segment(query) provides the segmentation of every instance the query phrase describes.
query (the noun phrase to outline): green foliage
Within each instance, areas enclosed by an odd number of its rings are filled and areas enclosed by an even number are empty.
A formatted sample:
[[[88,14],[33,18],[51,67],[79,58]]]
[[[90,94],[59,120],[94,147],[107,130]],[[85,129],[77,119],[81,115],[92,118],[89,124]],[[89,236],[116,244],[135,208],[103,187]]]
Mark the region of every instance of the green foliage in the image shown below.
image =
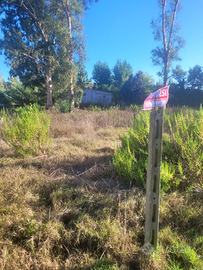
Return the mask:
[[[113,263],[112,261],[103,259],[102,260],[98,260],[98,261],[95,265],[91,267],[91,270],[119,270],[119,266],[118,268],[117,263]]]
[[[197,65],[195,66],[194,67],[189,69],[188,74],[188,79],[187,79],[189,87],[192,87],[190,88],[195,89],[202,90],[203,84],[203,67]]]
[[[116,87],[121,87],[125,81],[127,81],[129,77],[133,72],[133,70],[131,66],[126,60],[122,61],[119,59],[118,59],[113,69],[113,73],[114,83]]]
[[[19,154],[24,156],[29,155],[37,155],[41,153],[45,154],[49,149],[51,141],[49,131],[50,123],[50,119],[46,112],[40,110],[38,106],[35,104],[33,105],[27,106],[23,108],[19,108],[18,112],[12,116],[7,112],[3,109],[2,118],[2,124],[0,128],[0,134],[2,139]]]
[[[68,113],[70,110],[70,105],[69,100],[58,100],[55,104],[55,108],[60,110],[60,112],[64,113]]]
[[[75,92],[75,97],[74,98],[76,108],[77,106],[78,108],[80,104],[83,96],[83,90],[79,90]]]
[[[167,192],[167,191],[176,189],[180,182],[180,179],[178,182],[175,178],[174,180],[175,170],[175,165],[167,163],[168,162],[164,161],[161,166],[161,183],[162,183],[161,187],[163,191]]]
[[[167,226],[161,233],[160,238],[161,238],[164,245],[163,247],[168,255],[169,263],[168,267],[165,269],[194,269],[198,270],[202,269],[202,262],[200,258],[193,248],[187,244],[184,240],[180,238],[176,232],[172,232]]]
[[[75,67],[78,63],[82,66],[85,56],[85,40],[83,34],[82,20],[89,4],[99,0],[55,1],[38,0],[32,1],[27,0],[23,1],[0,1],[0,21],[3,37],[0,43],[0,50],[4,52],[7,64],[11,67],[11,75],[19,77],[24,86],[39,87],[42,91],[46,88],[48,97],[47,102],[47,108],[52,106],[52,90],[64,89],[67,91],[68,86],[72,86],[75,75]]]
[[[128,79],[123,85],[120,92],[121,98],[122,100],[128,104],[136,103],[137,104],[142,104],[149,93],[152,92],[153,82],[152,78],[147,74],[142,73],[144,72],[139,71],[134,75],[131,74]]]
[[[10,110],[12,110],[16,108],[36,103],[42,106],[44,106],[46,102],[46,95],[45,91],[42,91],[36,87],[32,88],[30,87],[26,87],[20,82],[15,78],[11,78],[10,82],[8,83],[7,84],[7,91],[3,93],[4,95],[4,101],[5,107],[9,109]]]
[[[90,104],[90,106],[88,106],[88,111],[100,111],[103,109],[99,106]]]
[[[112,73],[107,63],[106,62],[102,63],[99,60],[94,66],[92,73],[92,78],[98,86],[104,84],[110,85],[112,82]]]
[[[122,145],[120,149],[115,149],[115,155],[113,161],[115,167],[118,173],[128,181],[133,181],[145,187],[146,172],[147,168],[147,153],[148,145],[149,123],[149,112],[140,112],[136,118],[132,120],[132,127],[128,130],[127,134],[124,134],[121,138]]]
[[[161,177],[162,189],[166,192],[173,191],[179,189],[183,190],[191,188],[194,184],[202,185],[203,173],[203,109],[201,106],[200,109],[195,111],[195,110],[185,108],[176,110],[171,114],[166,111],[165,118],[165,124],[163,138],[163,147]],[[114,165],[119,174],[124,177],[128,181],[134,181],[145,186],[147,163],[147,150],[149,131],[149,116],[148,112],[140,112],[137,117],[133,120],[131,129],[129,129],[127,134],[123,135],[121,138],[122,145],[119,149],[115,149]]]
[[[86,71],[85,72],[85,68],[83,64],[82,66],[79,66],[77,76],[77,85],[82,88],[84,88],[84,89],[88,87],[90,81],[88,79],[88,75]]]
[[[176,68],[172,69],[172,73],[171,77],[174,79],[178,86],[178,89],[183,90],[185,90],[186,78],[186,76],[187,72],[182,69],[180,65],[177,65]]]
[[[182,177],[182,181],[186,186],[191,185],[195,182],[197,183],[201,181],[202,170],[203,164],[203,138],[202,134],[203,130],[203,110],[201,106],[200,109],[195,111],[191,109],[186,109],[167,117],[166,118],[166,123],[169,129],[170,135],[170,145],[174,152],[173,160],[172,162],[177,165],[177,173]]]

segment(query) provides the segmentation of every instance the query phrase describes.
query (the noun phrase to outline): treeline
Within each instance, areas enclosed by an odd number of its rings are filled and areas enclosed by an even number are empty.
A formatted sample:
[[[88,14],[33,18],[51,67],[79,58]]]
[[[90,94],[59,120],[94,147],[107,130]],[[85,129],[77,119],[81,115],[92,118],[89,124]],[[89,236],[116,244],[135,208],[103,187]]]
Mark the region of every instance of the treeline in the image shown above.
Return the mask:
[[[47,1],[43,0],[25,1],[13,1],[5,0],[0,2],[0,24],[2,31],[2,37],[0,41],[0,53],[4,54],[6,62],[11,69],[10,74],[10,79],[7,83],[0,77],[0,103],[9,108],[13,108],[34,103],[50,108],[54,105],[64,111],[72,111],[74,106],[78,106],[82,97],[82,88],[92,88],[112,92],[113,104],[142,104],[149,93],[157,90],[166,84],[171,85],[169,105],[186,105],[196,107],[202,102],[203,78],[203,67],[197,65],[188,71],[184,71],[179,65],[172,69],[172,62],[179,60],[178,53],[184,44],[184,40],[179,37],[173,29],[175,17],[180,10],[178,6],[179,1],[168,1],[169,8],[165,15],[171,27],[162,30],[163,24],[159,25],[159,21],[153,21],[152,25],[156,41],[161,41],[162,45],[152,51],[152,63],[161,67],[159,74],[161,81],[155,83],[153,78],[147,73],[140,71],[134,73],[131,65],[125,60],[118,59],[114,67],[110,69],[107,63],[98,61],[94,66],[91,79],[89,79],[84,65],[86,59],[84,29],[82,21],[90,4],[98,2],[98,0],[75,0]],[[167,43],[171,46],[161,47],[167,39],[174,41]],[[160,12],[165,11],[166,0],[160,7]],[[163,42],[161,32],[167,33]]]
[[[113,102],[116,104],[124,104],[129,105],[133,103],[138,105],[143,103],[146,97],[152,92],[157,90],[163,86],[162,82],[155,82],[152,76],[141,71],[134,73],[131,65],[125,60],[123,61],[119,59],[111,70],[106,62],[101,63],[99,60],[93,67],[92,78],[95,83],[91,87],[101,90],[111,92],[113,95]],[[203,100],[203,67],[197,65],[187,71],[183,70],[180,65],[178,65],[171,70],[168,85],[170,85],[170,93],[169,106],[184,106],[199,107]]]
[[[112,93],[112,99],[113,105],[127,105],[134,104],[141,105],[150,93],[157,90],[164,85],[160,82],[155,82],[152,76],[147,73],[140,71],[133,73],[133,67],[125,60],[118,59],[114,67],[111,70],[106,62],[102,63],[99,60],[94,66],[91,79],[88,79],[88,76],[84,66],[80,67],[78,70],[75,86],[74,100],[75,106],[79,106],[83,93],[81,89],[88,88],[106,91]],[[196,107],[198,108],[203,101],[203,67],[197,65],[192,68],[190,68],[188,72],[183,70],[178,64],[171,72],[169,83],[170,87],[170,96],[168,104],[171,106],[183,106]],[[30,104],[37,103],[43,107],[46,103],[46,91],[39,87],[26,86],[15,77],[11,77],[9,81],[5,82],[0,75],[0,104],[3,104],[10,109]],[[67,92],[59,92],[55,91],[53,95],[53,104],[63,112],[68,112],[70,109],[70,104],[67,98]]]

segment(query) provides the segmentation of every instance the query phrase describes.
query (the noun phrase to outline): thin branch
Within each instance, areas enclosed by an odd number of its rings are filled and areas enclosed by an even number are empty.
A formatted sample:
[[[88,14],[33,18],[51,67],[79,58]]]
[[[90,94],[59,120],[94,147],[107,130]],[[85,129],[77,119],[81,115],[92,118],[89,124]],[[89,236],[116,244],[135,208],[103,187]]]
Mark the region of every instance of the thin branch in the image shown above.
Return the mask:
[[[42,28],[41,24],[35,14],[35,12],[32,6],[31,7],[33,11],[33,14],[29,9],[24,3],[21,5],[16,4],[14,3],[13,5],[20,8],[24,9],[28,14],[29,16],[35,20],[41,32],[43,37],[46,42],[48,41],[47,36],[47,35],[43,29]]]
[[[37,64],[45,66],[45,64],[44,63],[29,55],[25,53],[23,53],[24,56],[31,59],[32,60],[36,62],[37,62]]]

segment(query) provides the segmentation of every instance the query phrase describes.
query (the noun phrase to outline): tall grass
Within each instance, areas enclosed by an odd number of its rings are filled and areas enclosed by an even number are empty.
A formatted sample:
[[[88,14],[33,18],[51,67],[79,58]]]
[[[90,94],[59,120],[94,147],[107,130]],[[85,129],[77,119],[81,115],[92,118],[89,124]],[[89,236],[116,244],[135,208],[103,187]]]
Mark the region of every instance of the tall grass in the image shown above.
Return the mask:
[[[119,136],[133,128],[134,134],[137,127],[143,127],[138,132],[141,139],[131,134],[130,145],[136,145],[135,154],[145,157],[147,146],[147,133],[148,128],[144,121],[147,121],[147,114],[136,117],[137,113],[133,110],[94,111],[76,110],[71,114],[61,113],[57,111],[48,111],[51,120],[50,129],[52,137],[51,151],[49,155],[25,156],[15,155],[12,150],[0,139],[0,269],[4,270],[39,269],[55,269],[96,270],[100,269],[131,270],[137,269],[146,270],[169,269],[203,269],[202,251],[203,247],[203,193],[200,185],[194,186],[184,180],[191,177],[181,162],[172,164],[173,156],[179,161],[179,154],[171,146],[173,142],[166,119],[164,133],[167,137],[168,149],[164,153],[166,163],[164,169],[168,181],[165,190],[161,192],[160,213],[160,228],[158,248],[150,257],[145,255],[142,250],[144,243],[145,191],[141,186],[142,182],[128,182],[125,178],[118,175],[113,164],[114,144],[120,144]],[[173,181],[177,182],[177,177],[181,183],[173,187]],[[134,127],[130,120],[133,116],[135,122]],[[182,164],[182,179],[179,171]],[[194,113],[194,119],[199,118]],[[130,150],[131,156],[134,151]],[[186,113],[185,108],[182,113]]]

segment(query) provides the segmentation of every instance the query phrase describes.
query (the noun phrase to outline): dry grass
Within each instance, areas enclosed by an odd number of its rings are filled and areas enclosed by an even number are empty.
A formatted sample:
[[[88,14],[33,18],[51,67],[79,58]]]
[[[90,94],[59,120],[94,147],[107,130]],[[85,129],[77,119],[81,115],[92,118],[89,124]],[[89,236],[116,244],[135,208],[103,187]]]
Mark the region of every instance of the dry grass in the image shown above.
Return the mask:
[[[92,112],[77,110],[72,114],[62,114],[56,111],[50,112],[51,128],[53,139],[51,154],[47,156],[32,157],[22,158],[14,155],[13,151],[0,140],[0,269],[10,270],[15,269],[98,269],[173,269],[167,268],[172,257],[162,251],[151,257],[146,257],[142,251],[144,240],[145,192],[120,178],[117,174],[112,163],[112,159],[115,144],[119,144],[119,135],[126,131],[126,127],[130,126],[133,111],[106,111]],[[167,243],[172,246],[172,239],[175,229],[177,241],[182,241],[193,248],[201,256],[203,247],[202,230],[203,218],[201,190],[200,186],[193,197],[190,193],[180,194],[174,193],[162,196],[160,223],[160,246],[166,249]]]

